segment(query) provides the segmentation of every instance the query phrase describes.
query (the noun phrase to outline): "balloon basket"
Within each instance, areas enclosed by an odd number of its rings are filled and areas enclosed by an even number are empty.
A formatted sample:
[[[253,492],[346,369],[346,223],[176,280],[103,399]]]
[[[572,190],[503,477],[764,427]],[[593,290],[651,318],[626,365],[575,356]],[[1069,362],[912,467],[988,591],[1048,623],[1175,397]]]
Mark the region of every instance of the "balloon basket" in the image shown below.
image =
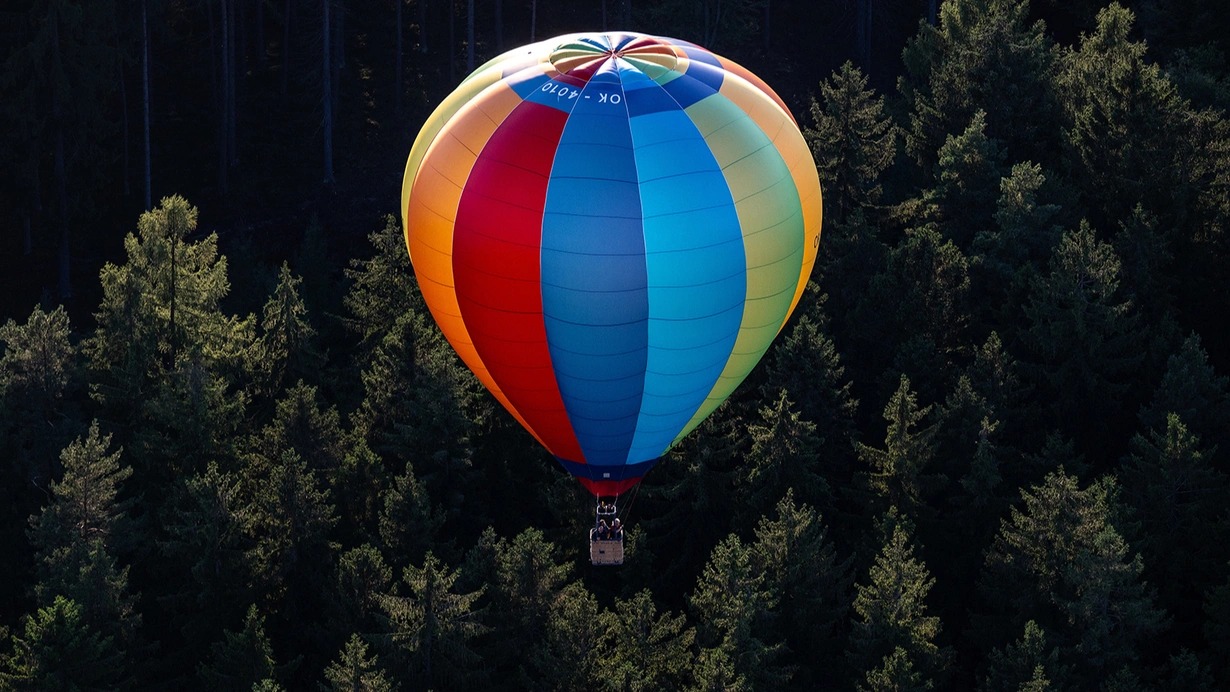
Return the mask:
[[[624,547],[622,538],[618,539],[594,539],[594,530],[590,530],[590,553],[591,563],[596,566],[617,566],[623,564],[624,554]]]

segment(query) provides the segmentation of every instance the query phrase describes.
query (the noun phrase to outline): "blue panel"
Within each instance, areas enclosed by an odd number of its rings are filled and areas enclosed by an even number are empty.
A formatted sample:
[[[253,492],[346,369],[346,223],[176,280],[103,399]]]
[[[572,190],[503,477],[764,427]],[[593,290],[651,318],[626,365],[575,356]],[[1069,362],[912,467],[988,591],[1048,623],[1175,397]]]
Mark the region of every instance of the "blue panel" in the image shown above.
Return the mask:
[[[575,98],[568,97],[575,105],[562,133],[549,183],[543,221],[541,287],[546,331],[555,375],[568,416],[588,464],[623,468],[639,414],[647,353],[648,298],[640,206],[631,133],[618,76],[608,61]]]
[[[725,367],[739,330],[746,293],[746,260],[738,215],[724,176],[706,143],[688,116],[681,110],[661,110],[630,119],[641,186],[649,296],[648,351],[646,365],[645,393],[629,458],[630,462],[660,456],[701,405]]]
[[[629,117],[634,117],[650,113],[669,110],[680,110],[681,106],[669,93],[660,88],[639,88],[626,90],[626,100]]]
[[[717,85],[713,86],[713,80],[703,73],[708,72],[708,66],[695,63],[692,63],[686,73],[664,84],[663,89],[683,108],[687,108],[703,99],[716,93],[721,83],[721,73],[719,73]]]
[[[580,464],[557,457],[557,459],[567,472],[576,477],[597,480],[607,480],[618,481],[626,479],[640,478],[646,473],[657,463],[658,459],[654,458],[640,463],[622,465]]]

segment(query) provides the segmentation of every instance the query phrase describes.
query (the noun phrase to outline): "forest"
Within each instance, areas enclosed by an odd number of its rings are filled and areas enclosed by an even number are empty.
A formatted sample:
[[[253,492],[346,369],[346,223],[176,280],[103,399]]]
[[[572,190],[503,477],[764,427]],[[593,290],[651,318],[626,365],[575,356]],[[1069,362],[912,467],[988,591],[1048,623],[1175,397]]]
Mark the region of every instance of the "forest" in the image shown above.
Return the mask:
[[[13,0],[0,9],[0,600],[0,690],[200,689],[205,690],[1209,690],[1230,688],[1230,190],[1230,9],[1217,0]],[[595,503],[460,363],[426,310],[407,255],[398,201],[407,152],[424,119],[474,67],[514,46],[568,32],[625,29],[691,40],[743,64],[778,90],[810,144],[825,197],[819,259],[801,303],[765,358],[738,391],[619,501],[627,554],[622,567],[592,567],[587,550]]]

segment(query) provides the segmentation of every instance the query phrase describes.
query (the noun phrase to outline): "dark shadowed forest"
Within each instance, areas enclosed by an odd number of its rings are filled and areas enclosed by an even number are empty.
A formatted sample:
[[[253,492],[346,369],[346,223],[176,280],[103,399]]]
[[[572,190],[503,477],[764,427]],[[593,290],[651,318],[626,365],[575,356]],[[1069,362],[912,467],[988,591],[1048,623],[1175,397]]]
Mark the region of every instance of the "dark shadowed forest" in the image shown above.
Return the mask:
[[[0,690],[410,690],[1212,690],[1230,687],[1230,92],[1230,9],[1220,0],[211,0],[9,0],[0,14]],[[425,309],[407,256],[398,207],[405,158],[422,121],[475,66],[514,46],[568,32],[625,29],[689,39],[744,64],[778,90],[811,145],[824,193],[824,227],[813,280],[789,323],[748,381],[619,502],[628,528],[624,566],[598,569],[587,559],[594,500],[494,400],[455,356]]]

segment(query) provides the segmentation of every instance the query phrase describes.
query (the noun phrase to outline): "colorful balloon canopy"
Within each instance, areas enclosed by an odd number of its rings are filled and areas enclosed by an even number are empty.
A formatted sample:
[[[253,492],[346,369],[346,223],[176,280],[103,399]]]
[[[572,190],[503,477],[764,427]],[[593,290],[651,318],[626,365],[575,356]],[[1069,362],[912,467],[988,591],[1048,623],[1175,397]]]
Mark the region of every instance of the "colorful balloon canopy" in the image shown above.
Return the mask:
[[[815,260],[821,224],[821,196],[815,164],[791,114],[774,92],[745,68],[688,42],[632,33],[566,35],[517,49],[488,62],[463,82],[428,119],[411,150],[403,181],[402,212],[410,256],[427,306],[459,356],[521,424],[596,496],[617,495],[634,485],[661,456],[716,408],[753,369],[797,304]]]

